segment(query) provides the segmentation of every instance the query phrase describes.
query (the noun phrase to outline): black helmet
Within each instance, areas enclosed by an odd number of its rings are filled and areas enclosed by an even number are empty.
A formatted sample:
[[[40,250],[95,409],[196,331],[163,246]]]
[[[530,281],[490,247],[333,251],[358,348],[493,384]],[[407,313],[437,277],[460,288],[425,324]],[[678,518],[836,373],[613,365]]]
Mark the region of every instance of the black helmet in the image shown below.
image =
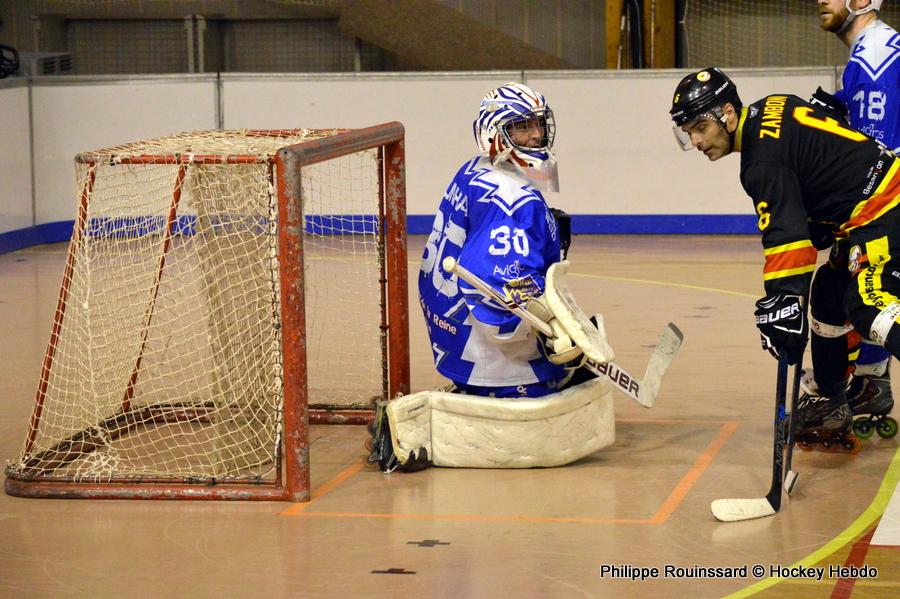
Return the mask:
[[[673,98],[672,106],[670,113],[675,125],[679,127],[709,112],[714,108],[722,105],[727,102],[732,104],[738,111],[743,107],[735,85],[718,67],[709,67],[685,77],[677,86]]]

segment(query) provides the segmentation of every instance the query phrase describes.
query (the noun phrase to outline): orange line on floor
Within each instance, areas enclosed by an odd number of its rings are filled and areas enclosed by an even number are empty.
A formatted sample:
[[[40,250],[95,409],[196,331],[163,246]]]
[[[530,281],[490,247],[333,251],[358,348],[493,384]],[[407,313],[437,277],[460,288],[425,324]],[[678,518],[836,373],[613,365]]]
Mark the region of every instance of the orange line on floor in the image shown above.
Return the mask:
[[[283,511],[280,515],[293,515],[303,510],[309,505],[311,501],[319,498],[325,495],[349,478],[356,474],[364,467],[363,457],[356,462],[347,467],[326,483],[312,491],[310,502],[299,503],[295,504]]]
[[[717,425],[724,424],[722,420],[706,419],[671,419],[637,418],[617,418],[615,423],[642,423],[665,424],[690,424],[713,425]],[[724,421],[725,423],[736,422],[738,421]]]
[[[359,518],[407,520],[448,521],[497,522],[559,523],[618,524],[656,524],[651,519],[626,519],[575,517],[534,517],[518,515],[501,515],[435,514],[402,514],[380,513],[328,512],[312,512],[296,511],[287,515],[310,517],[337,518]]]
[[[491,522],[504,521],[538,523],[628,524],[663,524],[672,515],[694,484],[708,467],[716,455],[739,426],[738,421],[725,421],[718,433],[665,500],[659,510],[649,519],[596,518],[584,517],[533,517],[518,515],[412,514],[361,513],[347,512],[309,512],[304,510],[310,503],[297,504],[283,511],[280,515],[332,518],[364,518],[410,520]],[[312,494],[312,501],[329,492],[342,482],[362,469],[363,464],[361,460],[340,473]],[[673,423],[685,421],[665,421]]]
[[[660,524],[666,521],[680,504],[690,489],[710,464],[715,456],[733,434],[740,424],[736,421],[725,422],[719,432],[706,449],[697,459],[692,467],[680,481],[651,520],[652,523]]]

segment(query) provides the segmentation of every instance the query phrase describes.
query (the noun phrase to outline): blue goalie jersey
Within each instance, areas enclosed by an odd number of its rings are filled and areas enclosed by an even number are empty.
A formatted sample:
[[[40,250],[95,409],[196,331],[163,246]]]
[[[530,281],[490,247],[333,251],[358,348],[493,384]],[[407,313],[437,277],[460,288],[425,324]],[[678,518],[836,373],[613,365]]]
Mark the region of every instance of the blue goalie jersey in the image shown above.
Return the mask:
[[[500,306],[489,301],[469,285],[443,270],[442,261],[449,256],[504,295],[521,300],[544,292],[544,274],[551,265],[560,260],[560,241],[555,220],[542,194],[511,169],[493,166],[487,157],[479,156],[465,163],[457,172],[442,199],[427,242],[419,274],[419,295],[438,372],[456,383],[480,387],[501,387],[555,382],[563,379],[564,369],[548,361],[541,352],[539,342],[531,327]]]
[[[877,20],[858,35],[852,46],[849,60],[842,77],[842,89],[835,94],[849,109],[850,125],[895,150],[900,149],[900,59],[900,35],[884,22]]]

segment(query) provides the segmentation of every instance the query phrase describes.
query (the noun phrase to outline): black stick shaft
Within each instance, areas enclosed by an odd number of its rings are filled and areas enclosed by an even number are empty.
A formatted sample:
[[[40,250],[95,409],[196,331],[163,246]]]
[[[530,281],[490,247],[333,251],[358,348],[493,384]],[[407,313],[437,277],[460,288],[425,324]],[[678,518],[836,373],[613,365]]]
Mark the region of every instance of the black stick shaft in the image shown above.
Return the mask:
[[[792,467],[792,459],[794,440],[793,442],[796,406],[798,400],[800,389],[800,383],[802,370],[800,361],[794,368],[790,410],[790,413],[786,415],[785,435],[783,441],[786,446],[786,454],[784,468],[785,473],[790,472]],[[790,488],[788,492],[790,495]]]
[[[774,424],[773,449],[773,475],[769,492],[766,497],[772,507],[776,511],[780,510],[784,470],[784,451],[786,418],[785,412],[788,370],[788,362],[786,357],[782,356],[778,361],[778,367],[776,393],[776,404]]]

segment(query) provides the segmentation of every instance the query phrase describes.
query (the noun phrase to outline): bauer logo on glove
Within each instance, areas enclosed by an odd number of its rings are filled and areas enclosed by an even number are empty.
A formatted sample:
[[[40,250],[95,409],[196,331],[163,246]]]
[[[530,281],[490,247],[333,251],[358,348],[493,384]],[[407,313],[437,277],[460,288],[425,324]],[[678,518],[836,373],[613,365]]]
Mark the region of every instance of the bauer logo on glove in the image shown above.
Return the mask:
[[[802,303],[803,297],[796,295],[777,294],[767,296],[757,301],[755,314],[757,326],[760,332],[762,348],[770,352],[774,357],[778,358],[782,355],[786,355],[790,364],[797,363],[801,358],[806,344],[808,328],[805,310]]]
[[[787,306],[781,307],[777,307],[776,311],[765,313],[767,312],[759,313],[757,310],[756,317],[757,325],[764,324],[773,324],[777,323],[787,327],[794,325],[798,325],[802,321],[799,317],[801,313],[801,309],[799,303],[794,303]],[[757,306],[768,310],[768,307],[757,305]],[[793,332],[800,332],[799,327]]]

